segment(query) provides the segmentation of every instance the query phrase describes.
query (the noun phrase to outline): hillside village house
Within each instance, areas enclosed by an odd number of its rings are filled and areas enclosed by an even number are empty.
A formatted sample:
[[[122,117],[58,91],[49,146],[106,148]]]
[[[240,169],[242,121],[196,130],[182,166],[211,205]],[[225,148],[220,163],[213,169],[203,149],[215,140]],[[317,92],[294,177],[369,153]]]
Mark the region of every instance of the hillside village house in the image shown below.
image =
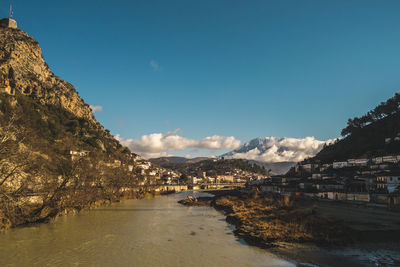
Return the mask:
[[[311,172],[320,166],[317,164],[305,164],[300,166],[306,171]],[[295,166],[297,167],[300,165]]]
[[[158,172],[155,170],[153,170],[149,172],[149,175],[154,176],[158,175]]]
[[[321,192],[328,191],[340,191],[344,189],[344,185],[333,179],[327,179],[329,180],[324,180],[320,181],[315,184],[314,185],[317,190]]]
[[[322,172],[330,168],[331,166],[332,168],[332,164],[324,164],[320,167],[320,171]]]
[[[83,157],[88,156],[90,152],[88,151],[72,151],[71,149],[70,154],[71,155]]]
[[[134,153],[131,153],[131,157],[135,163],[136,162],[142,160],[141,156],[138,155]]]
[[[81,157],[86,157],[88,156],[90,152],[88,151],[76,151],[70,150],[71,159],[74,160]]]
[[[115,160],[112,162],[108,162],[104,164],[106,166],[112,168],[117,168],[121,167],[121,161],[119,160]]]
[[[397,163],[398,161],[397,156],[384,156],[383,158],[383,162],[390,163]]]
[[[384,163],[383,162],[383,157],[376,157],[371,160],[376,164]]]
[[[350,159],[347,161],[350,166],[367,166],[367,165],[369,161],[369,159]]]
[[[192,184],[197,184],[203,182],[203,179],[201,178],[196,177],[192,177],[191,176],[190,181]]]
[[[343,168],[350,166],[348,165],[350,164],[346,161],[347,162],[333,162],[333,165],[332,165],[334,169]]]
[[[151,165],[151,163],[149,162],[144,162],[139,165],[142,169],[146,170],[150,169]]]
[[[234,179],[234,177],[230,175],[223,175],[225,176],[219,175],[221,176],[217,176],[217,179],[221,182],[228,182],[233,183]]]
[[[256,182],[252,180],[251,185],[260,187],[261,190],[267,192],[283,192],[290,193],[299,192],[316,195],[324,193],[324,196],[331,194],[331,199],[351,201],[373,201],[377,203],[386,203],[388,195],[399,195],[400,191],[400,155],[387,155],[383,156],[369,158],[349,159],[345,161],[341,161],[321,164],[315,164],[307,162],[297,164],[295,170],[299,176],[292,177],[276,176]],[[305,169],[309,173],[304,173]]]
[[[388,173],[381,173],[377,175],[377,188],[381,190],[387,190],[389,193],[393,193],[396,189],[396,188],[400,186],[400,173],[396,173],[390,172]]]

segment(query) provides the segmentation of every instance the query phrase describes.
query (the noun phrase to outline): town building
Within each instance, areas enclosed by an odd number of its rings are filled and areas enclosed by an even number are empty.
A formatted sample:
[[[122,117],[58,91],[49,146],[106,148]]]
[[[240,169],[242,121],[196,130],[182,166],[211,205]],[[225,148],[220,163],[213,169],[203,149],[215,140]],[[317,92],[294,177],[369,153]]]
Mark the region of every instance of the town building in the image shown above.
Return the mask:
[[[88,156],[90,152],[88,151],[76,151],[70,150],[71,159],[74,160],[75,160],[82,157],[86,157]]]
[[[376,179],[377,181],[377,189],[382,191],[386,191],[389,193],[393,193],[400,185],[400,172],[383,172],[378,174]]]
[[[335,169],[348,167],[349,165],[350,164],[346,161],[344,162],[333,162],[333,168]]]

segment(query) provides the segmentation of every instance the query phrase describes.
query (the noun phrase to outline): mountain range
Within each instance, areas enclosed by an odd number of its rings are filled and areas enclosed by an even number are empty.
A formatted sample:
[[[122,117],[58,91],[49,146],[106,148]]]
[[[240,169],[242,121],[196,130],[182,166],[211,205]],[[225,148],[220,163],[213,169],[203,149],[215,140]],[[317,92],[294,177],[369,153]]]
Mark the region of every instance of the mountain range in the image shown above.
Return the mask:
[[[262,138],[256,138],[247,142],[240,147],[234,150],[219,156],[219,158],[230,159],[242,159],[247,161],[251,164],[256,164],[265,168],[275,174],[283,174],[285,173],[298,162],[314,156],[323,149],[324,145],[331,142],[330,140],[326,141],[319,141],[313,137],[297,138],[288,138],[264,137]],[[202,157],[191,159],[180,157],[162,157],[164,158],[152,159],[151,162],[161,165],[169,163],[191,163],[209,159]]]
[[[159,166],[176,171],[185,175],[198,176],[202,176],[205,171],[208,176],[224,175],[228,173],[233,173],[238,170],[246,171],[248,175],[268,175],[268,169],[260,165],[252,163],[246,160],[238,159],[226,159],[206,158],[202,157],[191,159],[180,157],[164,157],[151,159],[149,161]]]
[[[317,140],[313,137],[299,138],[288,138],[266,137],[261,138],[256,138],[249,141],[237,149],[219,156],[225,158],[235,158],[246,159],[251,162],[272,170],[273,173],[277,174],[281,174],[287,171],[298,162],[303,160],[306,158],[314,156],[321,150],[326,142]]]
[[[162,157],[158,158],[153,158],[148,160],[157,165],[166,168],[176,169],[174,167],[178,165],[187,164],[193,164],[205,161],[213,160],[213,158],[203,157],[190,158],[180,157]],[[252,160],[242,159],[252,165],[255,164],[261,167],[263,167],[267,170],[271,170],[271,174],[283,174],[287,172],[291,167],[295,166],[296,162],[282,162],[270,163]]]

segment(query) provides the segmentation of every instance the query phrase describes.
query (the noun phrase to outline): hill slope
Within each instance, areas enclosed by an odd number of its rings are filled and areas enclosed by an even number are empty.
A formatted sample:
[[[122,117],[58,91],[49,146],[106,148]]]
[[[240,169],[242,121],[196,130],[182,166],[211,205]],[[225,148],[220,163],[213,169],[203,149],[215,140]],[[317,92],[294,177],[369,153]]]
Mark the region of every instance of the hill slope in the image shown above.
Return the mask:
[[[21,30],[5,28],[0,28],[0,230],[6,228],[25,223],[48,220],[64,210],[85,208],[100,201],[118,199],[122,187],[136,187],[140,181],[139,171],[129,150],[123,147],[100,124],[94,117],[90,108],[79,96],[73,86],[53,74],[44,60],[38,43]],[[76,155],[72,156],[70,151],[75,151]]]
[[[370,111],[360,118],[349,119],[347,127],[341,133],[346,135],[344,139],[339,140],[333,144],[325,147],[313,158],[309,161],[319,161],[326,163],[345,160],[353,158],[357,158],[379,156],[394,154],[400,154],[400,141],[395,140],[397,136],[400,136],[400,95],[396,94],[395,96],[377,106],[374,110]],[[384,141],[390,137],[390,142]]]
[[[206,157],[186,158],[184,157],[178,157],[174,156],[172,157],[164,157],[149,159],[149,161],[153,163],[159,165],[164,163],[162,162],[184,163],[196,163],[205,160],[210,159]],[[158,164],[159,163],[161,164]]]
[[[220,159],[202,159],[204,158],[187,159],[186,161],[180,160],[176,161],[175,157],[170,158],[166,157],[167,158],[150,159],[151,162],[165,168],[174,170],[186,175],[197,176],[202,175],[203,172],[206,172],[208,176],[223,175],[227,173],[233,173],[236,169],[244,171],[255,174],[266,175],[268,174],[268,170],[264,167],[249,163],[248,161],[239,159],[228,159],[224,160]]]
[[[285,174],[288,170],[296,165],[296,162],[272,162],[272,163],[257,161],[252,160],[248,160],[249,163],[258,165],[259,166],[263,167],[267,170],[271,170],[271,174],[276,175]]]
[[[329,162],[347,160],[347,159],[377,156],[381,156],[391,154],[400,154],[400,142],[392,142],[388,144],[384,143],[386,138],[394,138],[400,131],[400,111],[399,113],[391,115],[354,132],[350,135],[332,145],[327,146],[318,153],[312,160],[319,160],[322,162]]]

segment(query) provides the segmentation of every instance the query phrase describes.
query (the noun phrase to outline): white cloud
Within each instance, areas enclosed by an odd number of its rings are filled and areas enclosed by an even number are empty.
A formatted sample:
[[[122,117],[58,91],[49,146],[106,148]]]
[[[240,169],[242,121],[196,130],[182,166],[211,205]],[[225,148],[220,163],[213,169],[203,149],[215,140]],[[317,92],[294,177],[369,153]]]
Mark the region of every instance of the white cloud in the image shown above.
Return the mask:
[[[309,137],[297,139],[298,138],[287,138],[267,137],[257,139],[257,145],[251,144],[252,141],[246,143],[240,151],[235,152],[225,157],[232,158],[237,158],[253,160],[265,162],[298,162],[303,160],[306,158],[315,156],[323,147],[325,143],[329,144],[334,140],[322,141],[316,140],[315,137]]]
[[[104,111],[103,110],[103,106],[98,106],[90,105],[90,109],[91,108],[93,113],[98,112]]]
[[[198,140],[182,137],[179,133],[183,131],[180,128],[173,131],[165,133],[155,133],[147,135],[143,135],[140,139],[123,139],[120,135],[116,135],[116,139],[123,145],[129,147],[131,151],[140,155],[146,158],[148,158],[167,155],[167,151],[173,151],[184,150],[190,148],[217,150],[222,149],[233,149],[237,148],[241,145],[241,141],[232,136],[228,137],[215,135]]]
[[[149,64],[150,64],[150,66],[154,69],[152,70],[156,71],[160,70],[160,66],[159,66],[158,62],[154,61],[156,60],[151,60]]]

